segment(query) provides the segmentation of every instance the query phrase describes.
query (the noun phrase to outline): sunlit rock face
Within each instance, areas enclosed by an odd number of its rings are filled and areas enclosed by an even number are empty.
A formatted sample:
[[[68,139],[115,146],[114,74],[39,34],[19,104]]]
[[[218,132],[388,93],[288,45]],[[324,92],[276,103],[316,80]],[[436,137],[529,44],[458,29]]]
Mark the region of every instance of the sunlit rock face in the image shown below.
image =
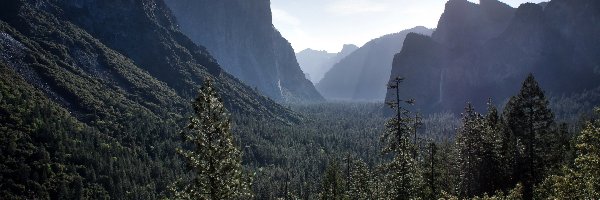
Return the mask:
[[[439,22],[438,27],[431,37],[412,35],[407,36],[402,51],[395,56],[390,79],[398,76],[407,77],[401,88],[401,96],[417,99],[416,109],[427,113],[445,111],[460,113],[466,102],[473,102],[477,108],[483,109],[488,98],[492,98],[497,103],[505,102],[507,98],[516,93],[527,74],[532,73],[549,95],[559,96],[582,92],[600,86],[600,36],[600,2],[592,0],[571,1],[567,0],[554,0],[546,4],[524,4],[515,9],[494,0],[482,0],[480,4],[474,4],[464,0],[450,0],[446,5],[446,9]],[[390,100],[395,96],[395,92],[389,91],[386,99]]]
[[[306,79],[296,60],[293,49],[289,43],[273,26],[269,0],[248,1],[244,0],[165,0],[175,17],[181,31],[193,40],[196,44],[206,47],[224,69],[247,84],[273,99],[280,101],[319,101],[323,100],[310,81]]]

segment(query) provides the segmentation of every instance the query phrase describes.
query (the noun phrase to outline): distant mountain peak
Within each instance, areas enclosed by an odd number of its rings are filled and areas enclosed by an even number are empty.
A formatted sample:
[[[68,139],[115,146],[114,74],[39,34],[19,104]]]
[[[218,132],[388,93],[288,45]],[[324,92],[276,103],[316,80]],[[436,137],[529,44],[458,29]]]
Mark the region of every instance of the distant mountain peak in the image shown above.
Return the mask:
[[[404,41],[403,45],[403,49],[419,49],[427,43],[431,43],[433,42],[430,36],[418,33],[410,32],[412,33],[408,33],[405,40]]]
[[[479,5],[485,8],[501,8],[505,9],[512,8],[511,6],[503,2],[496,0],[480,0],[480,1]]]
[[[481,0],[479,5],[465,0],[451,0],[446,3],[445,9],[438,23],[437,30],[433,33],[432,38],[437,42],[444,44],[450,48],[458,50],[469,49],[481,45],[488,40],[499,35],[508,25],[514,15],[515,9],[504,3],[494,0]]]
[[[298,54],[303,53],[315,52],[324,53],[329,53],[325,50],[318,50],[310,48],[307,48],[299,52],[298,53]]]
[[[532,16],[530,15],[540,16],[538,17],[543,17],[543,9],[542,5],[531,3],[524,3],[519,6],[515,14],[515,18],[528,18]]]
[[[296,53],[296,57],[302,69],[305,73],[309,74],[309,78],[314,84],[318,83],[322,79],[324,75],[333,65],[337,63],[342,59],[353,52],[359,48],[353,44],[344,44],[342,50],[337,53],[329,53],[324,50],[315,50],[308,48],[300,52]]]
[[[419,26],[395,33],[388,34],[372,40],[343,58],[338,62],[326,73],[324,77],[316,86],[323,96],[330,99],[357,101],[382,101],[385,97],[386,90],[385,86],[389,77],[391,69],[391,62],[395,54],[399,52],[402,48],[403,41],[405,40],[406,35],[415,32],[428,35],[434,30]]]
[[[353,44],[344,44],[342,50],[338,53],[346,53],[354,51],[359,48],[359,47]]]
[[[469,1],[467,0],[450,0],[445,4],[446,10],[449,8],[456,8],[460,6],[475,6],[478,4]]]

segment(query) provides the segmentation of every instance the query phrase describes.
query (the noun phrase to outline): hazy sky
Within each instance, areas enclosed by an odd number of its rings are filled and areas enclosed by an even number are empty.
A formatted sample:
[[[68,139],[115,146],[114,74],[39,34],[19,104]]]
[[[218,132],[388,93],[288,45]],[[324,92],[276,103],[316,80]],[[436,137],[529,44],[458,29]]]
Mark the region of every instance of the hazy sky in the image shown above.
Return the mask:
[[[353,44],[361,46],[370,40],[386,34],[393,33],[420,25],[430,28],[436,28],[438,20],[442,13],[447,0],[271,0],[271,7],[273,15],[273,22],[275,26],[292,45],[296,52],[309,48],[331,52],[337,52],[341,50],[343,44]],[[530,2],[538,3],[548,0],[499,0],[517,8],[521,3]],[[478,4],[480,0],[468,0]]]

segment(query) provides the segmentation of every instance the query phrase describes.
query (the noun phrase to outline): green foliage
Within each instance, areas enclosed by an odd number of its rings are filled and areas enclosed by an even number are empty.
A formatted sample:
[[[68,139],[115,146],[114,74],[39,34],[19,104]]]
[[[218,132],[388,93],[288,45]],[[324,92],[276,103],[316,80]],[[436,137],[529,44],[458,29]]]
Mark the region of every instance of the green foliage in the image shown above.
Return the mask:
[[[484,148],[482,140],[483,142],[483,133],[485,128],[484,119],[480,114],[476,113],[471,103],[468,103],[463,114],[462,122],[462,126],[458,131],[456,140],[458,151],[458,167],[460,172],[459,193],[462,198],[474,196],[481,193],[481,185],[483,176],[482,173],[482,156]]]
[[[344,198],[344,184],[341,173],[339,161],[333,159],[328,165],[326,170],[324,174],[321,192],[320,199],[327,200],[331,199],[334,200],[340,200]]]
[[[241,161],[241,152],[235,147],[230,129],[231,124],[229,116],[221,101],[213,87],[212,81],[208,79],[200,90],[199,95],[193,103],[193,106],[195,115],[190,118],[189,124],[182,133],[184,140],[193,144],[194,150],[179,150],[178,152],[185,157],[194,174],[193,180],[187,183],[177,183],[184,184],[183,189],[174,191],[176,199],[246,199],[252,197],[248,177],[243,175]]]
[[[485,194],[481,197],[474,197],[473,200],[519,200],[523,199],[523,188],[522,184],[517,184],[516,186],[505,194],[504,192],[500,191],[499,191],[495,194],[492,196],[488,196],[488,194]]]
[[[553,199],[596,199],[600,198],[600,119],[596,119],[586,123],[584,128],[576,139],[577,156],[575,159],[573,168],[564,165],[562,171],[562,175],[551,175],[541,184],[537,191],[538,198]],[[596,107],[596,113],[600,115],[600,109]]]
[[[82,123],[70,116],[68,112],[48,99],[44,95],[32,88],[3,63],[0,63],[0,133],[0,183],[0,199],[71,199],[110,198],[107,189],[114,189],[107,186],[115,178],[110,176],[109,171],[114,162],[107,163],[102,160],[109,160],[109,151],[124,155],[131,155],[131,149],[125,148],[113,139],[104,137],[96,130]],[[114,145],[114,149],[97,149],[98,144]],[[122,170],[113,169],[117,174]],[[95,152],[88,151],[96,148]]]
[[[401,100],[397,94],[393,102],[387,104],[396,111],[396,115],[386,122],[385,129],[381,137],[382,147],[383,145],[382,154],[391,154],[392,160],[379,165],[380,172],[383,173],[383,179],[385,182],[382,189],[382,198],[391,199],[414,199],[422,197],[422,176],[415,155],[416,145],[410,142],[411,135],[415,133],[414,126],[416,119],[409,118],[409,111],[402,107],[401,103],[413,104],[415,100]],[[404,79],[399,77],[395,79],[395,84],[390,84],[389,89],[395,89],[398,94],[400,84]]]
[[[546,174],[555,168],[560,161],[560,148],[556,129],[553,114],[549,108],[548,103],[542,90],[531,74],[524,82],[519,94],[510,99],[504,110],[505,130],[514,137],[512,142],[516,147],[513,152],[514,159],[513,172],[514,181],[523,183],[525,199],[531,199],[534,185],[542,181]]]
[[[8,0],[1,7],[0,17],[0,61],[3,70],[2,79],[6,84],[1,100],[12,99],[0,113],[18,120],[12,126],[6,121],[1,121],[0,128],[7,130],[6,135],[19,148],[23,146],[24,150],[14,154],[9,169],[24,169],[22,178],[11,180],[16,184],[7,184],[0,190],[10,196],[28,198],[31,193],[42,196],[61,197],[52,195],[75,192],[84,197],[97,198],[125,199],[136,198],[156,199],[161,197],[177,174],[184,174],[182,159],[176,155],[174,147],[181,146],[176,127],[184,124],[190,109],[187,100],[193,98],[203,78],[211,77],[216,81],[215,86],[225,98],[225,107],[253,118],[263,118],[275,121],[293,122],[299,120],[298,115],[253,91],[231,76],[223,72],[205,50],[195,45],[175,29],[173,22],[168,19],[168,11],[160,2],[151,0],[124,2],[116,10],[112,2],[102,1],[79,2],[75,8],[72,1],[38,1]],[[62,174],[61,170],[71,175],[50,179],[32,179],[31,176]],[[15,90],[26,90],[25,94],[36,94],[11,97]],[[37,162],[37,153],[51,157]],[[45,173],[27,169],[34,165]],[[20,131],[15,133],[9,126]],[[121,20],[127,15],[130,20]],[[60,110],[60,116],[53,110]],[[39,192],[26,192],[33,189]],[[16,174],[13,170],[6,173]]]
[[[239,135],[241,143],[244,148],[244,165],[256,171],[253,187],[257,199],[296,198],[307,199],[318,199],[325,171],[330,160],[335,159],[342,160],[340,155],[346,155],[350,154],[353,160],[358,159],[363,160],[370,169],[381,159],[380,154],[379,135],[382,131],[385,119],[381,111],[383,106],[377,103],[346,103],[336,102],[334,103],[300,104],[288,105],[291,109],[303,115],[305,120],[297,124],[289,124],[281,123],[270,120],[259,120],[249,116],[235,115],[234,133],[244,133]],[[340,162],[340,169],[343,173],[342,178],[347,180],[347,162]],[[355,162],[351,161],[351,169]]]
[[[456,138],[456,147],[458,150],[458,157],[457,164],[460,172],[459,193],[461,197],[471,197],[485,193],[491,193],[502,187],[508,174],[504,172],[502,145],[503,140],[501,131],[499,128],[499,117],[496,109],[489,100],[488,105],[488,113],[484,116],[476,113],[470,102],[465,109],[465,113],[463,113],[462,125],[458,130]]]
[[[426,198],[445,192],[451,196],[459,196],[461,191],[477,190],[468,193],[490,199],[518,199],[520,194],[528,198],[532,187],[545,177],[544,183],[537,186],[540,198],[598,198],[598,121],[587,126],[570,150],[568,145],[569,133],[578,125],[561,110],[561,118],[569,118],[570,126],[556,126],[544,95],[532,76],[526,80],[520,93],[512,98],[500,116],[491,104],[486,117],[477,115],[464,121],[454,142],[455,130],[460,122],[450,113],[433,114],[424,119],[425,126],[420,136],[433,140],[439,150],[432,156],[409,140],[408,136],[415,132],[412,119],[405,117],[385,123],[381,104],[326,103],[288,106],[303,117],[260,95],[221,70],[204,49],[198,47],[178,32],[160,1],[148,0],[126,2],[116,10],[110,1],[85,1],[82,7],[74,7],[67,1],[36,1],[8,0],[0,9],[0,81],[0,199],[157,199],[163,197],[168,185],[178,176],[189,182],[198,171],[185,173],[183,161],[174,150],[181,145],[176,129],[185,124],[185,117],[191,114],[187,100],[193,98],[203,79],[209,77],[215,80],[214,87],[223,98],[225,105],[208,104],[223,111],[227,108],[233,112],[233,129],[228,131],[229,117],[212,117],[220,126],[210,127],[226,133],[228,139],[220,140],[225,146],[215,145],[209,152],[227,152],[233,154],[224,165],[235,169],[228,177],[241,181],[220,181],[229,188],[238,187],[249,189],[241,165],[256,174],[252,187],[257,199],[291,198],[314,199],[322,192],[335,191],[336,197],[355,199]],[[327,164],[329,159],[349,154],[358,159],[347,164],[341,163],[333,170]],[[555,104],[562,110],[581,110],[590,103],[577,107],[572,99],[562,99]],[[185,151],[195,167],[202,168],[204,160]],[[504,193],[520,181],[524,184],[511,192]],[[581,97],[598,99],[595,91]],[[570,151],[576,147],[577,158],[570,159]],[[556,170],[560,163],[567,163],[562,170]],[[240,145],[242,149],[228,147],[234,143]],[[195,127],[206,125],[198,119]],[[381,143],[376,139],[384,131]],[[191,149],[192,145],[187,144],[181,149]],[[381,147],[388,155],[380,156]],[[471,187],[457,187],[467,182]],[[322,186],[336,189],[322,191]],[[122,16],[131,16],[129,20],[122,20]],[[96,17],[91,14],[99,14],[108,18]],[[491,197],[484,196],[493,192],[497,194]]]
[[[373,199],[373,193],[375,193],[373,186],[374,185],[373,180],[373,175],[370,170],[366,163],[361,159],[353,160],[349,162],[351,166],[350,169],[350,176],[347,184],[349,185],[348,187],[347,196],[351,199],[356,199],[360,200]]]
[[[470,198],[459,198],[450,194],[443,192],[442,194],[442,198],[440,199],[453,200],[463,199],[482,200],[522,200],[523,198],[523,188],[522,184],[517,184],[515,187],[506,193],[505,193],[501,191],[497,191],[493,196],[489,196],[486,192],[483,196],[477,196]]]

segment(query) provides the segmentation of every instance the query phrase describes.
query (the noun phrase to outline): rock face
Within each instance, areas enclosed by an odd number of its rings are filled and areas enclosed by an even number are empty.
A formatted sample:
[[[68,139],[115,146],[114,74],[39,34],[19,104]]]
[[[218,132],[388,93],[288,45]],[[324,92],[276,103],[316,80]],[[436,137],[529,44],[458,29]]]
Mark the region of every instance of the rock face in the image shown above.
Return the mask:
[[[493,98],[495,102],[502,102],[517,91],[527,74],[532,73],[550,95],[566,95],[594,88],[600,85],[600,22],[600,2],[592,0],[554,0],[544,5],[527,3],[522,5],[517,9],[511,8],[495,0],[481,0],[481,4],[475,4],[462,0],[450,0],[446,5],[446,9],[439,22],[438,27],[431,37],[410,35],[406,38],[402,51],[394,57],[393,69],[390,78],[401,76],[407,79],[402,85],[401,96],[417,99],[417,109],[427,113],[443,111],[453,111],[459,114],[467,101],[471,101],[479,108],[483,108],[487,98]],[[390,99],[396,93],[390,92],[386,96]]]
[[[515,9],[507,5],[496,0],[481,0],[479,5],[470,2],[466,0],[449,0],[445,7],[445,11],[440,18],[436,31],[432,34],[432,38],[437,42],[445,44],[448,48],[460,51],[465,51],[472,47],[481,45],[490,39],[498,35],[505,29],[512,18]]]
[[[330,69],[316,86],[319,91],[325,98],[336,100],[365,101],[383,101],[385,97],[387,80],[390,75],[392,60],[395,54],[399,52],[402,48],[403,42],[407,34],[413,32],[421,34],[430,35],[433,30],[423,27],[417,27],[400,32],[387,35],[381,37],[370,41],[341,60]]]
[[[273,26],[269,0],[248,1],[244,0],[164,0],[175,16],[180,29],[197,44],[206,47],[224,69],[250,86],[256,88],[261,92],[269,97],[278,101],[319,101],[323,100],[322,96],[318,93],[310,81],[306,79],[295,58],[293,49],[289,43]]]
[[[296,54],[297,59],[302,69],[310,80],[315,84],[316,84],[322,79],[326,72],[330,70],[333,66],[348,55],[355,51],[358,47],[352,44],[345,44],[340,52],[336,53],[328,53],[327,51],[321,50],[306,49]]]

